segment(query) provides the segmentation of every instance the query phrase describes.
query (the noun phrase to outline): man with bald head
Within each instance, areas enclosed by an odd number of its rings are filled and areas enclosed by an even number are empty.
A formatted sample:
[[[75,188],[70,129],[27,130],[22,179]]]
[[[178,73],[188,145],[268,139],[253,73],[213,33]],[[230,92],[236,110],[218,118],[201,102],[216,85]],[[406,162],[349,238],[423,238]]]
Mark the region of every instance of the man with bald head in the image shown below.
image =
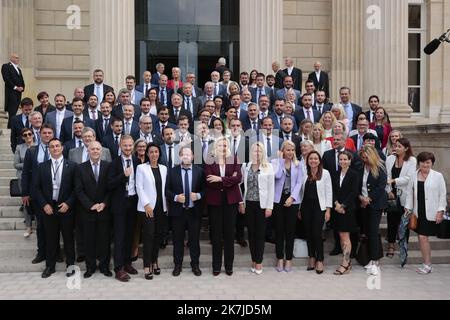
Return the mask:
[[[287,76],[287,73],[282,70],[279,62],[277,61],[276,61],[272,63],[272,69],[275,75],[275,85],[274,85],[276,89],[282,89],[283,87],[284,78]]]
[[[101,160],[102,152],[102,147],[99,142],[95,141],[90,143],[88,148],[89,160],[79,165],[75,179],[75,191],[81,205],[80,212],[82,218],[84,230],[84,239],[86,255],[86,271],[83,278],[90,278],[96,269],[96,261],[98,258],[100,272],[107,277],[112,277],[112,273],[109,269],[110,259],[110,229],[111,215],[109,211],[110,203],[110,196],[108,190],[107,174],[110,166],[110,162]]]
[[[221,76],[219,72],[217,71],[213,71],[211,74],[211,82],[213,83],[214,87],[214,96],[219,96],[226,97],[227,93],[227,88],[219,83],[221,78]]]
[[[294,60],[290,57],[285,58],[285,63],[286,69],[284,69],[284,72],[288,75],[292,77],[294,81],[294,85],[293,88],[301,92],[302,86],[302,70],[298,68],[294,67]]]
[[[3,79],[5,83],[5,103],[4,110],[8,112],[9,116],[8,124],[8,128],[10,128],[11,120],[17,113],[18,108],[20,103],[22,99],[22,93],[25,88],[25,84],[22,72],[18,65],[20,60],[19,55],[13,52],[10,57],[10,61],[7,63],[2,65],[1,71]]]
[[[321,64],[318,60],[314,65],[314,71],[309,74],[308,79],[313,81],[317,92],[319,90],[325,92],[327,98],[329,98],[329,78],[327,73],[321,70]]]
[[[145,71],[143,74],[142,78],[143,80],[142,84],[136,86],[136,90],[139,91],[144,94],[144,97],[147,97],[148,91],[149,90],[155,86],[151,83],[152,77],[151,72],[149,71]]]

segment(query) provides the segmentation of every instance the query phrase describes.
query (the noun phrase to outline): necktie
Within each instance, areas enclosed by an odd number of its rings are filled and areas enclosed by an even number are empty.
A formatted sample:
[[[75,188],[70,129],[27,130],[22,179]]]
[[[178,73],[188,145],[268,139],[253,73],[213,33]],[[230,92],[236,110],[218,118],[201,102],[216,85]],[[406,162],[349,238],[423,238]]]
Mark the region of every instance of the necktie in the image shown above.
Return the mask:
[[[117,148],[119,147],[119,137],[117,134],[115,137],[115,141],[114,142]]]
[[[193,110],[191,110],[191,104],[190,97],[187,97],[187,108],[186,109],[190,111],[192,114],[193,112]]]
[[[80,121],[80,118],[79,117],[75,117],[75,121]]]
[[[257,101],[258,103],[261,96],[263,93],[262,92],[262,88],[259,88],[258,99],[259,100]]]
[[[46,145],[45,148],[44,162],[49,160],[49,158],[48,145]]]
[[[184,135],[181,135],[180,138],[180,139],[182,143],[184,139]]]
[[[272,155],[271,139],[268,136],[267,138],[267,156],[269,159]]]
[[[307,119],[312,120],[311,118],[310,111],[308,108],[307,113]]]
[[[130,123],[128,122],[126,122],[126,134],[129,135],[130,133]]]
[[[175,114],[175,120],[178,121],[179,114],[179,110],[175,108],[174,110]]]
[[[185,201],[184,206],[185,208],[189,208],[190,198],[190,194],[189,179],[188,170],[189,172],[190,168],[186,169],[182,169],[185,171],[184,180],[184,189]]]
[[[146,84],[145,87],[144,95],[147,96],[148,90],[148,84]]]
[[[96,86],[95,94],[97,97],[99,102],[100,102],[102,97],[100,97],[100,87],[98,86]]]
[[[202,153],[204,157],[205,155],[205,154],[207,147],[207,142],[208,141],[204,140],[202,142]]]
[[[358,151],[359,151],[363,144],[363,136],[359,135],[358,138],[358,144],[357,148],[358,146]]]
[[[208,96],[208,100],[213,100],[213,97],[212,96]]]
[[[321,113],[322,115],[322,107],[324,106],[317,105],[317,108],[320,114]]]
[[[169,146],[168,164],[168,167],[171,168],[172,168],[172,152],[173,146]]]
[[[127,166],[127,168],[131,167],[131,160],[129,159],[126,160]]]
[[[234,138],[233,149],[233,155],[237,154],[236,153],[236,149],[237,145],[236,147],[237,142],[237,138]]]
[[[25,128],[29,128],[30,127],[29,124],[29,118],[30,117],[26,116]]]
[[[257,129],[257,125],[256,121],[253,121],[253,125],[251,126],[253,126],[253,130],[256,131]]]
[[[94,174],[96,182],[98,183],[99,176],[98,163],[95,163],[93,164],[94,168]]]
[[[164,96],[165,90],[165,89],[164,87],[161,91],[161,93],[160,102],[164,105],[166,105],[165,94]]]
[[[218,94],[218,86],[216,82],[215,85],[215,92],[214,90],[216,97]]]
[[[38,145],[40,144],[41,140],[40,138],[40,134],[38,130],[35,130],[36,141]]]
[[[106,132],[108,128],[109,124],[109,118],[104,118],[104,132]]]
[[[161,135],[162,135],[164,130],[166,126],[167,125],[162,124],[164,125],[161,125]]]
[[[82,147],[82,140],[79,140],[78,143],[78,147]]]
[[[286,134],[285,137],[286,141],[290,141],[290,135]]]
[[[339,171],[339,150],[336,150],[336,171]]]
[[[264,119],[266,116],[264,112],[262,112],[261,115],[261,119]]]
[[[92,118],[93,120],[97,120],[97,111],[96,110],[92,110],[91,112],[92,114]]]
[[[371,121],[369,122],[374,122],[375,118],[375,113],[373,112],[371,112]]]
[[[146,142],[149,143],[149,138],[148,140],[149,136],[150,135],[146,134],[144,136]]]
[[[283,116],[279,116],[279,125],[281,126],[283,118]]]

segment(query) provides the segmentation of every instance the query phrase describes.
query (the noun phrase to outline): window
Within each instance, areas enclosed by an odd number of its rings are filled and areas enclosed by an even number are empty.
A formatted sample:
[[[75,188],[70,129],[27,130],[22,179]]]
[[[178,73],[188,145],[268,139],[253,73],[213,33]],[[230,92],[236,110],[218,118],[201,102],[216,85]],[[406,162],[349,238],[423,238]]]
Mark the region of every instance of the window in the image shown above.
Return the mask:
[[[408,33],[408,105],[412,108],[414,113],[422,113],[425,105],[426,79],[426,73],[425,69],[426,65],[425,60],[425,56],[422,49],[426,43],[426,8],[424,0],[409,0]]]

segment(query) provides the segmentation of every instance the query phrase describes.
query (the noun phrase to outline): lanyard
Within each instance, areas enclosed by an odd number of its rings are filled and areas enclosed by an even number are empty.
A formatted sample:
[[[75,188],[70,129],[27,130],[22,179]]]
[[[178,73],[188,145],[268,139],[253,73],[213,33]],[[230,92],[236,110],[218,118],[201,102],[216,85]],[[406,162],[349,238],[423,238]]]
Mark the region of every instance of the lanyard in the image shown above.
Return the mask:
[[[51,166],[52,169],[53,181],[57,182],[56,181],[57,175],[61,166],[63,162],[63,160],[61,160],[61,161],[56,168],[55,170],[55,167],[54,169],[53,160]]]

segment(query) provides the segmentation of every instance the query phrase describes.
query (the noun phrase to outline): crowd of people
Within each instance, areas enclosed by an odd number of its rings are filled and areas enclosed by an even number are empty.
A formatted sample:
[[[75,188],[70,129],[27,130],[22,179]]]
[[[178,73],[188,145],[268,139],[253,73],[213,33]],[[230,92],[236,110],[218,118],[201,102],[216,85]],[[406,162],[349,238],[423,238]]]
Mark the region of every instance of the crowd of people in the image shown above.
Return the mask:
[[[424,262],[416,271],[422,274],[432,273],[431,253],[428,237],[433,236],[446,208],[446,189],[443,175],[432,169],[435,159],[433,154],[424,151],[415,157],[409,140],[391,127],[388,114],[375,94],[368,99],[370,109],[366,112],[351,100],[351,88],[339,88],[340,101],[334,104],[329,101],[328,77],[318,62],[302,88],[302,73],[288,57],[284,71],[276,61],[272,64],[273,75],[265,75],[255,70],[240,73],[238,81],[232,81],[233,76],[222,57],[202,91],[196,84],[195,73],[188,73],[183,83],[180,68],[172,68],[170,81],[162,63],[157,64],[155,73],[144,71],[142,84],[137,85],[135,76],[126,76],[124,89],[117,92],[103,82],[103,70],[93,71],[94,83],[83,88],[76,88],[70,103],[63,94],[56,94],[51,105],[49,92],[38,93],[39,106],[35,107],[32,98],[23,98],[20,102],[21,113],[10,118],[11,143],[17,175],[21,182],[27,237],[32,233],[32,216],[37,222],[37,254],[32,263],[47,262],[42,278],[51,276],[61,255],[60,238],[62,234],[67,267],[86,260],[85,279],[90,277],[98,270],[111,278],[110,263],[112,251],[115,278],[126,283],[139,272],[131,264],[137,259],[140,241],[143,245],[144,277],[149,280],[162,273],[158,263],[159,250],[165,248],[170,239],[173,244],[173,276],[180,276],[187,239],[193,275],[200,276],[200,227],[203,217],[208,216],[212,254],[212,274],[217,277],[224,269],[228,277],[233,274],[234,242],[250,249],[250,272],[261,275],[266,241],[274,241],[276,249],[276,271],[290,273],[293,269],[293,250],[297,224],[301,223],[305,232],[309,258],[307,270],[322,274],[324,270],[323,228],[326,223],[334,231],[335,245],[331,255],[342,255],[342,263],[333,273],[337,275],[349,274],[360,239],[368,240],[370,261],[366,266],[368,274],[377,275],[383,253],[379,232],[381,216],[394,199],[394,209],[388,211],[388,258],[393,258],[400,221],[404,213],[418,216],[417,232]],[[248,231],[248,244],[245,238],[245,227]]]

